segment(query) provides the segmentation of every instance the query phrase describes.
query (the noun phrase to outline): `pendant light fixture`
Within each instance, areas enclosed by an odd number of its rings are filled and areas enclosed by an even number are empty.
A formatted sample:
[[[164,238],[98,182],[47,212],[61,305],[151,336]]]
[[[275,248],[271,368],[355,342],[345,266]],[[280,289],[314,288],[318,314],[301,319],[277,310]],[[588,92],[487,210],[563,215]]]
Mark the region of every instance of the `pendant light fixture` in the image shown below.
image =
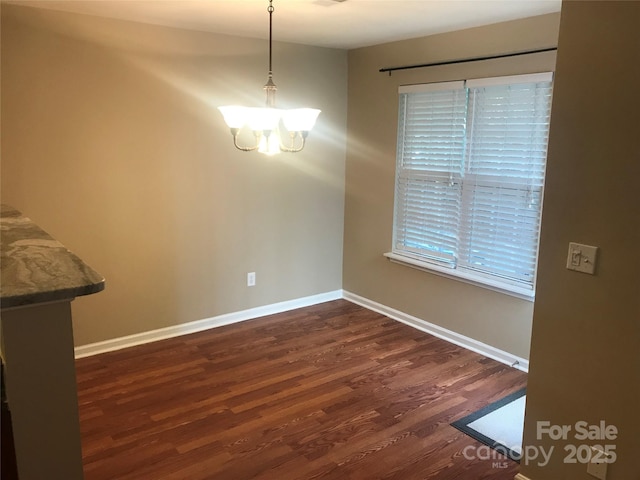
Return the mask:
[[[274,10],[273,0],[269,0],[269,5],[267,9],[269,16],[269,62],[268,79],[264,87],[266,95],[266,107],[222,106],[218,107],[231,131],[235,147],[243,151],[257,151],[270,155],[280,152],[297,153],[304,148],[308,134],[313,127],[321,110],[309,108],[301,108],[286,110],[275,108],[276,86],[273,81],[272,62],[272,18]],[[255,140],[254,146],[241,146],[238,142],[238,137],[241,130],[246,125],[252,130]],[[290,142],[288,146],[283,144],[280,133],[280,126],[281,122],[288,133]]]

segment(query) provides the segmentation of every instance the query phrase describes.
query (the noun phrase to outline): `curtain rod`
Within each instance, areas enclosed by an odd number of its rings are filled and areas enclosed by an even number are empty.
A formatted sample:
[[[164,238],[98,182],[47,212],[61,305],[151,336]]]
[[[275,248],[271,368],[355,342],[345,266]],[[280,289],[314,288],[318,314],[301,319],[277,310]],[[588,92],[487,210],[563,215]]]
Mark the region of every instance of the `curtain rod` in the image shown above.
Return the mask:
[[[394,67],[381,68],[378,72],[388,72],[390,77],[393,71],[438,66],[456,64],[495,59],[526,55],[547,52],[552,51],[556,51],[558,47],[549,47],[545,48],[511,53],[488,56],[476,57],[437,62],[433,63],[413,65]]]

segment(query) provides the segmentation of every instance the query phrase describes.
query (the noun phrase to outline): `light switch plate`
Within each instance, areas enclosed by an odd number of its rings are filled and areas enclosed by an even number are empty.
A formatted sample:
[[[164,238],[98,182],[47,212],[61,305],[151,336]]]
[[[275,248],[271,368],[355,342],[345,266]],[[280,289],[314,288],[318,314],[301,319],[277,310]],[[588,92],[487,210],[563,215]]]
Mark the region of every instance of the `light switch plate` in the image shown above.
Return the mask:
[[[569,244],[569,248],[566,268],[568,269],[593,275],[595,272],[598,247],[592,246],[571,242]]]

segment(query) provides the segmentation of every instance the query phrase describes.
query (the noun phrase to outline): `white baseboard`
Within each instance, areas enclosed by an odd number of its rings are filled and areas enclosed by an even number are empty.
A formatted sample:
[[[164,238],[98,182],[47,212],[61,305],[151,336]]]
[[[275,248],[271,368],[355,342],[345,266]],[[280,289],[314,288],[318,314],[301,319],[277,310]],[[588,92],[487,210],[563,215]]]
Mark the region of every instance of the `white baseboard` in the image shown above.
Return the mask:
[[[253,308],[159,329],[80,346],[75,348],[75,358],[81,358],[165,339],[227,325],[338,299],[343,298],[354,303],[387,316],[393,319],[467,349],[509,365],[527,373],[529,364],[527,360],[473,339],[418,318],[347,291],[336,290],[330,292]],[[529,480],[523,477],[515,480]]]
[[[529,478],[519,473],[514,477],[514,480],[530,480]]]
[[[343,291],[343,298],[359,305],[387,316],[393,319],[452,343],[503,363],[511,366],[521,371],[528,372],[529,364],[528,360],[517,356],[476,340],[418,318],[347,291]]]
[[[80,346],[75,348],[75,358],[81,358],[165,339],[244,321],[308,306],[343,298],[342,290],[333,291],[249,309],[159,329]]]

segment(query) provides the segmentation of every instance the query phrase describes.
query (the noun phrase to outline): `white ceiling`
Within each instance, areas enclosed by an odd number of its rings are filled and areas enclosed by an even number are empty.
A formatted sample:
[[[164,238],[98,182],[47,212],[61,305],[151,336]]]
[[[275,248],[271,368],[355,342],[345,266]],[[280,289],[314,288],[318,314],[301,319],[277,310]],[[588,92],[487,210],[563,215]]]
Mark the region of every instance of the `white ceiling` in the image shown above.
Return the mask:
[[[274,40],[328,47],[348,49],[483,25],[559,11],[562,0],[348,0],[341,2],[334,0],[274,0],[273,30]],[[18,4],[197,30],[251,37],[264,38],[268,37],[268,0],[7,0]]]

